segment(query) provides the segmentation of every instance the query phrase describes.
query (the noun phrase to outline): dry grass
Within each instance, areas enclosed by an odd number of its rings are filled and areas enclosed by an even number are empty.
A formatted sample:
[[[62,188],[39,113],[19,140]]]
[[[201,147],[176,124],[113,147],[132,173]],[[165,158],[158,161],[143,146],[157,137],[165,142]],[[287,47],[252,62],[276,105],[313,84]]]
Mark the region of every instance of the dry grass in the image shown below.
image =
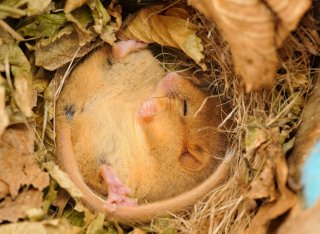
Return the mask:
[[[312,68],[312,53],[317,50],[316,45],[319,45],[319,39],[312,29],[302,23],[295,34],[288,38],[279,52],[280,62],[275,84],[273,90],[263,90],[247,94],[239,77],[234,73],[231,57],[228,46],[221,38],[214,24],[203,17],[195,13],[193,20],[200,30],[200,35],[205,45],[206,63],[210,72],[201,72],[205,79],[211,82],[212,89],[228,99],[232,108],[232,113],[228,116],[233,119],[235,126],[231,132],[230,137],[233,143],[231,147],[235,152],[234,170],[228,182],[213,191],[207,198],[195,205],[193,211],[182,217],[176,217],[176,227],[184,233],[242,233],[250,223],[257,210],[255,202],[248,198],[248,191],[252,177],[258,175],[264,166],[265,159],[259,156],[255,150],[247,150],[251,147],[245,144],[245,137],[252,125],[267,130],[271,128],[278,128],[280,135],[280,143],[284,145],[292,139],[299,124],[304,103],[311,87],[312,73],[316,71]],[[254,166],[256,172],[251,175],[248,163]],[[306,18],[311,17],[310,13]]]
[[[312,73],[316,70],[312,68],[312,55],[318,49],[314,47],[320,44],[319,39],[308,26],[301,24],[295,34],[288,38],[283,47],[279,52],[280,62],[275,84],[273,90],[262,90],[258,92],[246,93],[241,79],[234,73],[232,60],[228,45],[221,37],[215,25],[202,16],[194,12],[192,21],[199,27],[199,35],[203,41],[208,71],[204,72],[200,70],[196,72],[210,83],[212,90],[220,95],[223,100],[227,99],[233,111],[227,117],[233,120],[234,126],[230,132],[230,151],[235,153],[233,172],[227,183],[211,192],[203,201],[199,201],[189,213],[175,218],[175,227],[183,233],[242,233],[248,226],[257,211],[257,205],[253,200],[248,198],[248,191],[252,177],[257,176],[264,166],[265,158],[260,157],[254,149],[247,150],[251,147],[246,144],[246,135],[252,126],[257,126],[261,129],[279,128],[281,145],[292,140],[299,124],[304,103],[311,87]],[[167,61],[165,67],[172,69],[182,66],[194,67],[189,61],[171,62]],[[53,126],[46,126],[47,121],[44,121],[43,128],[50,132]],[[45,134],[43,130],[41,138],[43,139]],[[160,232],[159,227],[153,228]],[[255,168],[253,175],[251,168]]]

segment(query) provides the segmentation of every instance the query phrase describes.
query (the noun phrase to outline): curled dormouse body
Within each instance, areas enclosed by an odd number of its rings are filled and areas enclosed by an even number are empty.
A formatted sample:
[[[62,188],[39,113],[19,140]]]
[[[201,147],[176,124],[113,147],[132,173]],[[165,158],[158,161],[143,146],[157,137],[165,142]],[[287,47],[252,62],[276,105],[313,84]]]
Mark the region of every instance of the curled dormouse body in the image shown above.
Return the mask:
[[[103,47],[93,53],[73,71],[66,83],[58,100],[56,115],[57,135],[56,139],[58,159],[61,166],[84,194],[83,200],[89,207],[106,213],[107,217],[123,222],[144,222],[162,214],[181,211],[192,204],[228,178],[230,165],[230,157],[226,157],[227,137],[217,130],[223,119],[223,107],[218,97],[211,97],[209,92],[200,88],[193,82],[192,73],[166,73],[161,65],[146,48],[146,44],[133,41],[122,41],[112,48]],[[108,195],[107,201],[96,194]],[[129,195],[139,200],[130,200]]]

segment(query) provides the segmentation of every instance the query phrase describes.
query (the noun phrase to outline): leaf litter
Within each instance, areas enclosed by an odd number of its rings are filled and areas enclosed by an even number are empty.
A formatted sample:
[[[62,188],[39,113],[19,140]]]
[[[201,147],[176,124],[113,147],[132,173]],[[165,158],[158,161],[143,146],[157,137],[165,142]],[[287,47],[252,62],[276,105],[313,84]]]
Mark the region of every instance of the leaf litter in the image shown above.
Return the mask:
[[[84,233],[125,233],[126,228],[107,223],[102,214],[93,215],[78,202],[80,194],[65,174],[55,165],[54,138],[54,107],[57,91],[72,66],[67,64],[84,56],[104,41],[112,45],[116,39],[116,32],[120,38],[129,38],[171,47],[181,50],[193,60],[180,58],[179,63],[193,68],[221,95],[227,97],[233,110],[229,117],[234,121],[234,127],[230,133],[236,158],[234,162],[234,170],[227,183],[213,191],[203,201],[199,201],[189,213],[164,220],[156,220],[149,226],[133,227],[132,233],[177,233],[251,233],[257,230],[261,233],[265,233],[270,222],[291,209],[297,202],[297,195],[287,188],[288,170],[285,152],[290,152],[295,140],[294,135],[299,123],[306,98],[311,86],[313,73],[318,72],[311,67],[314,56],[319,56],[320,40],[315,26],[318,18],[314,17],[314,9],[310,10],[298,26],[299,21],[310,6],[311,1],[288,1],[281,3],[274,1],[252,1],[246,5],[233,1],[225,2],[217,0],[188,1],[196,10],[186,5],[186,1],[170,2],[166,5],[153,5],[143,9],[128,17],[122,29],[121,7],[112,1],[110,5],[97,0],[38,1],[28,0],[2,1],[0,7],[0,44],[0,59],[0,133],[5,137],[11,134],[29,139],[14,144],[1,146],[0,150],[4,163],[0,173],[0,217],[4,220],[14,221],[26,217],[39,222],[24,221],[0,226],[0,233],[18,233],[23,230],[31,232],[36,229],[38,233],[74,233],[80,230]],[[12,133],[13,124],[26,124],[29,128]],[[17,204],[26,205],[27,209],[13,209]],[[20,179],[16,176],[22,169],[26,172]],[[33,173],[40,173],[43,179],[35,178]],[[21,41],[26,47],[19,47],[17,41]],[[269,90],[260,88],[271,85]],[[35,160],[42,164],[42,171]],[[176,67],[168,62],[165,66]],[[257,89],[261,91],[247,93]],[[50,185],[48,172],[51,178]]]

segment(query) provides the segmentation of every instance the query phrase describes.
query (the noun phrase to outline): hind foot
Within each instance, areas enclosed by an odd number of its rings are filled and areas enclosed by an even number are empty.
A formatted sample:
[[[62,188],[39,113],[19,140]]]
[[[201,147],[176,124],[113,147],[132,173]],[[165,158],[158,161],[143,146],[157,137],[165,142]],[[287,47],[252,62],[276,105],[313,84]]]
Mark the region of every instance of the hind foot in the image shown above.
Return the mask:
[[[137,202],[135,199],[129,198],[126,196],[131,192],[129,188],[126,187],[116,175],[114,171],[110,166],[106,165],[102,165],[100,168],[100,174],[107,185],[108,191],[108,197],[105,203],[105,207],[103,207],[109,211],[114,211],[116,210],[118,206],[125,206],[132,207],[137,206]]]

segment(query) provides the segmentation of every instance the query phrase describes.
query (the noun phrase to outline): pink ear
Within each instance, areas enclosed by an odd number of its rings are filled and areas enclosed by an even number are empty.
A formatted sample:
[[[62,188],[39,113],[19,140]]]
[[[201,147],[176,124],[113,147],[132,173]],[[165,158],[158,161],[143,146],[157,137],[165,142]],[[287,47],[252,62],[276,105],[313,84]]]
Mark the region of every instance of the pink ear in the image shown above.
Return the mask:
[[[143,102],[138,110],[138,116],[140,120],[145,121],[151,121],[153,118],[157,113],[156,101],[155,100],[151,98],[152,99],[148,99]]]

